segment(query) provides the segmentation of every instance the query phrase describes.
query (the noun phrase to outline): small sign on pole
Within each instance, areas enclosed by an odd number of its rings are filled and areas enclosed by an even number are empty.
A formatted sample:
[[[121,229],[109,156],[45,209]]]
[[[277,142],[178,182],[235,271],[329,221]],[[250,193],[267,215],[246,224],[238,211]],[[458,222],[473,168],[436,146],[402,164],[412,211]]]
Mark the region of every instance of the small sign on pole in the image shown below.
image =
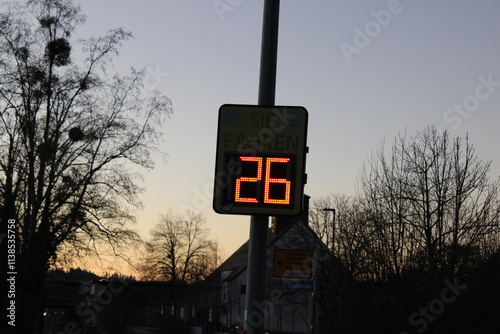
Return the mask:
[[[283,283],[283,287],[285,291],[307,291],[312,292],[314,289],[314,281],[312,280],[285,280]]]
[[[274,249],[273,276],[274,278],[289,279],[311,280],[313,277],[313,251],[307,250]]]

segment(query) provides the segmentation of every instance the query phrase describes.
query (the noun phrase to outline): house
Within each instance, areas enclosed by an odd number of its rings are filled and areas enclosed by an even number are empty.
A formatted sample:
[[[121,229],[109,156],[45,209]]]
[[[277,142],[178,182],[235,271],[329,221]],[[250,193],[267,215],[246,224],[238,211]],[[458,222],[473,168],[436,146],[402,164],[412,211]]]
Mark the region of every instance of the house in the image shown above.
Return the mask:
[[[268,236],[266,283],[266,298],[262,305],[264,316],[264,329],[271,333],[339,333],[342,329],[342,313],[347,311],[346,296],[352,282],[351,276],[308,225],[307,209],[305,213],[297,217],[273,217]],[[241,329],[244,317],[247,274],[248,241],[238,249],[218,268],[206,280],[210,297],[211,330],[228,332],[235,329]]]

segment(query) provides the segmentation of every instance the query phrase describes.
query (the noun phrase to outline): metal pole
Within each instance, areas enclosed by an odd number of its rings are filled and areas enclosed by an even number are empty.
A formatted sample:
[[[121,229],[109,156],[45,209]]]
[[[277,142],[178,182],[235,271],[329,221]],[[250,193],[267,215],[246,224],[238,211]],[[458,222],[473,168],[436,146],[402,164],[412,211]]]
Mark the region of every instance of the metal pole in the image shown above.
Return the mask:
[[[280,0],[265,0],[264,3],[263,26],[261,48],[260,74],[259,83],[259,89],[258,104],[272,106],[275,102],[276,72],[277,62],[278,37],[279,21],[279,12]]]
[[[267,244],[268,222],[268,216],[251,216],[248,262],[247,282],[245,306],[245,311],[244,328],[247,333],[258,334],[263,334],[264,324],[266,315],[264,307],[266,272]]]
[[[244,329],[247,333],[258,334],[264,334],[264,323],[267,316],[264,301],[265,293],[268,233],[269,216],[265,215],[252,215],[250,223],[250,233],[248,259],[248,268],[245,307],[244,324]],[[262,35],[259,88],[258,105],[273,106],[275,102],[276,70],[279,18],[279,0],[264,0],[263,26]]]
[[[338,255],[336,251],[335,251],[336,233],[336,212],[334,208],[333,211],[333,233],[332,250],[332,254],[334,255]]]
[[[332,227],[332,255],[335,255],[335,246],[336,222],[336,210],[334,209],[328,208],[324,208],[323,211],[328,212],[333,212]]]

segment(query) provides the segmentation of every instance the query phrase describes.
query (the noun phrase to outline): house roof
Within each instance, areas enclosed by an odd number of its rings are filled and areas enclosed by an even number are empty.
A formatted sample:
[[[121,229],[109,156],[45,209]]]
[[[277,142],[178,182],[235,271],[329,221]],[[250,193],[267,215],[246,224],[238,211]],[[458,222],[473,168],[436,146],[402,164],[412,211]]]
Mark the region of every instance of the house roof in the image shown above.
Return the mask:
[[[208,277],[206,281],[215,283],[226,282],[230,281],[239,276],[247,267],[249,242],[247,241],[241,246]],[[315,243],[317,244],[327,252],[330,252],[327,247],[322,241],[303,219],[294,219],[296,220],[291,220],[276,233],[270,227],[268,230],[268,249],[270,248],[288,232],[293,227],[299,224],[315,239]]]

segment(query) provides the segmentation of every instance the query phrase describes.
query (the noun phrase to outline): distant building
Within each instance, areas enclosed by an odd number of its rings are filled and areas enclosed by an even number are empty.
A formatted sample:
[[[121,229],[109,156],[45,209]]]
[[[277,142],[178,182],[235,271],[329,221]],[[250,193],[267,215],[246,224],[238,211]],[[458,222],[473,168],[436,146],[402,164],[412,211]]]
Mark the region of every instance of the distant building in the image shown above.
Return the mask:
[[[264,327],[267,332],[278,333],[340,333],[342,325],[342,313],[346,311],[345,297],[352,281],[350,275],[308,225],[307,209],[304,214],[298,217],[287,218],[281,217],[273,217],[268,240],[266,286],[266,299],[261,305],[265,316]],[[242,328],[244,316],[247,273],[248,241],[237,250],[217,269],[206,279],[210,293],[210,312],[211,326],[214,331],[228,331],[237,327]],[[286,253],[300,262],[293,268],[285,268],[287,260],[283,258]],[[307,279],[307,271],[312,266],[312,279]],[[272,276],[285,276],[289,279],[278,278]],[[292,277],[306,277],[299,280]],[[307,254],[313,254],[312,258],[308,258]]]
[[[204,321],[197,316],[196,304],[191,297],[189,291],[195,291],[195,287],[184,284],[164,282],[143,282],[129,281],[113,279],[87,282],[61,281],[46,281],[45,292],[43,334],[75,333],[86,334],[111,334],[118,333],[123,334],[146,333],[187,333],[188,327]]]

